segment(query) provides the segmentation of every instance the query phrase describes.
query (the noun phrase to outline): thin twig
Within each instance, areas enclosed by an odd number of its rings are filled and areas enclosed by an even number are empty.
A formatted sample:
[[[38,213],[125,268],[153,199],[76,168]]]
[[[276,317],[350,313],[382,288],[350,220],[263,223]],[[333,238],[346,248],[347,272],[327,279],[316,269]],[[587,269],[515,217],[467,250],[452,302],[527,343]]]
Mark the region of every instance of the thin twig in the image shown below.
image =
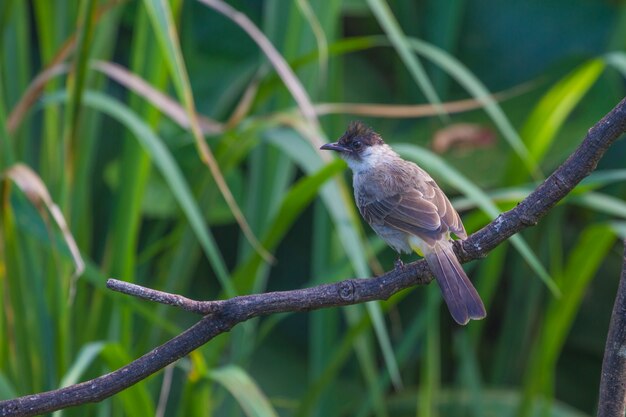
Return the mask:
[[[315,103],[314,108],[318,116],[322,116],[334,114],[348,114],[362,116],[381,118],[419,118],[438,115],[438,111],[436,107],[431,104],[391,104],[369,103]],[[484,98],[480,97],[440,103],[445,112],[450,114],[466,112],[484,108]],[[487,98],[491,100],[498,102],[504,101],[524,93],[533,87],[536,83],[526,83],[501,92],[495,93]]]
[[[33,416],[85,403],[101,401],[153,374],[239,323],[254,317],[282,312],[305,311],[384,299],[407,287],[429,283],[432,278],[426,262],[421,260],[389,272],[380,277],[368,279],[352,279],[301,290],[268,293],[238,297],[226,300],[206,302],[189,302],[210,305],[210,313],[189,329],[136,360],[115,371],[92,380],[60,389],[4,401],[0,401],[0,416]],[[581,145],[549,178],[515,208],[503,214],[461,243],[457,243],[455,250],[461,261],[465,262],[482,257],[513,234],[535,224],[586,176],[593,171],[606,150],[626,131],[626,98],[589,131]],[[176,295],[157,292],[157,296],[146,295],[147,299],[175,301],[165,303],[177,305],[185,304],[187,299]],[[134,295],[152,291],[128,288]]]
[[[603,360],[599,394],[599,400],[597,417],[623,417],[626,409],[626,240],[624,240],[624,253],[621,276],[615,301],[612,312]]]
[[[169,293],[147,288],[139,285],[110,278],[107,282],[107,288],[117,292],[129,295],[142,299],[159,303],[178,307],[184,310],[203,315],[211,313],[215,310],[212,306],[214,302],[198,301],[187,298],[183,296]]]

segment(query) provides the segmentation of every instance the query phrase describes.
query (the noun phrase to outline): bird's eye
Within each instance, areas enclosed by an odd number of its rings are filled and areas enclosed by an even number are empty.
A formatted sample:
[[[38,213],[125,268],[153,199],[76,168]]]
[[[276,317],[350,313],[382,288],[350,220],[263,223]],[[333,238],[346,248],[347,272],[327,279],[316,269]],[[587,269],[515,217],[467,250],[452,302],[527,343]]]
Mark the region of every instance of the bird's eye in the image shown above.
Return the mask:
[[[352,149],[353,149],[357,151],[361,149],[362,147],[362,142],[358,140],[354,140],[351,145]]]

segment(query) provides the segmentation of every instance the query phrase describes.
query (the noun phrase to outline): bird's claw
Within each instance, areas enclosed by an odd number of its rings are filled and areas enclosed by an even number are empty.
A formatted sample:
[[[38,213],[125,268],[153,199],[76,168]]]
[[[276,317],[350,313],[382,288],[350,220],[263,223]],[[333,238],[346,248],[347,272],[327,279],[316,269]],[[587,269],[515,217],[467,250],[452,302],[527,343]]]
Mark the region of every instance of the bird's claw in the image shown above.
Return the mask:
[[[394,269],[404,269],[404,265],[405,266],[402,260],[399,257],[395,260],[394,265]]]

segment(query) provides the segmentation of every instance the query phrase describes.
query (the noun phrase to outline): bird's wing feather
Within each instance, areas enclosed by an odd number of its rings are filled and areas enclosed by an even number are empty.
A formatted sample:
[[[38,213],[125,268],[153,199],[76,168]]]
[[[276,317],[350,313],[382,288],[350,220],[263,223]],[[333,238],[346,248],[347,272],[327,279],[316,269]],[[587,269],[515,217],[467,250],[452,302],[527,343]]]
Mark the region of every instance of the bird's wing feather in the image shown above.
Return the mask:
[[[433,203],[439,208],[439,215],[443,224],[447,225],[448,229],[457,235],[461,239],[467,239],[467,234],[459,215],[441,189],[437,185],[434,188],[434,195],[432,199]]]
[[[369,224],[384,224],[402,231],[413,234],[427,240],[438,240],[450,230],[462,238],[466,238],[466,234],[462,223],[458,215],[447,198],[436,184],[432,186],[415,188],[383,197],[365,204],[359,204],[361,213]]]
[[[431,202],[423,197],[422,193],[415,189],[405,193],[398,193],[381,198],[360,206],[363,217],[371,224],[386,224],[400,230],[417,235],[430,234],[439,230],[441,224],[441,220],[438,214],[436,206]]]

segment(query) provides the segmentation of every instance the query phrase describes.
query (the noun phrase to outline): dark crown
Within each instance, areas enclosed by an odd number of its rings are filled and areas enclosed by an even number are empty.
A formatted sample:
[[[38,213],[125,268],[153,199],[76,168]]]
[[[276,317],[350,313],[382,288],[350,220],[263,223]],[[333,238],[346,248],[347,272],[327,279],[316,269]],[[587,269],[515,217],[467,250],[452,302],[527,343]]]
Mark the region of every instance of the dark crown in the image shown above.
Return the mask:
[[[364,145],[369,146],[383,144],[384,142],[380,136],[368,126],[360,121],[351,121],[346,131],[342,136],[339,141],[339,142],[343,144],[347,144],[351,143],[355,139],[359,138]]]

